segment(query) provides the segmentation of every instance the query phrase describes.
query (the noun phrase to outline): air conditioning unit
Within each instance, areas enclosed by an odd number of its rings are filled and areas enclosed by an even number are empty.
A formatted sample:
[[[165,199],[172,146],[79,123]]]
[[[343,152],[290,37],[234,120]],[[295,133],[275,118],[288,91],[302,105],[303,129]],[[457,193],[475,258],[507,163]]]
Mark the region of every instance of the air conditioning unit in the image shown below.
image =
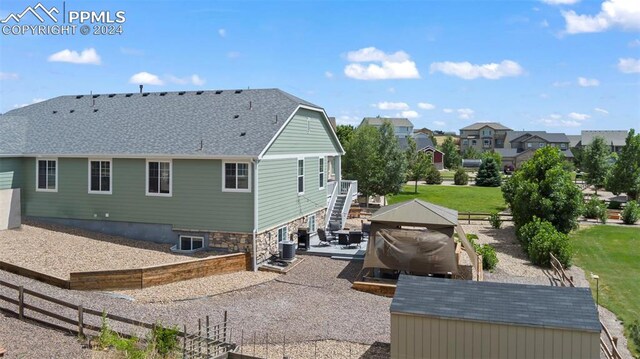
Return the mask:
[[[283,241],[279,243],[279,255],[281,260],[288,261],[292,261],[295,257],[295,250],[296,250],[294,241]]]

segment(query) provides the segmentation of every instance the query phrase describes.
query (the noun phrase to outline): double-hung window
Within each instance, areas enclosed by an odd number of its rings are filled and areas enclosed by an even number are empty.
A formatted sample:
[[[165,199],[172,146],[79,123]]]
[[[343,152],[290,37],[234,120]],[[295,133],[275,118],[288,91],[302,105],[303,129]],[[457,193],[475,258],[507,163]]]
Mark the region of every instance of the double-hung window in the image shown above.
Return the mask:
[[[172,161],[167,161],[147,160],[147,195],[162,196],[171,196]]]
[[[229,191],[248,192],[250,191],[249,172],[249,163],[236,162],[225,162],[224,165],[223,191]]]
[[[323,189],[325,186],[325,165],[324,163],[325,161],[324,157],[320,157],[319,160],[319,189]]]
[[[298,194],[304,194],[304,159],[298,159],[297,164],[297,186]]]
[[[185,251],[191,251],[203,248],[204,244],[204,239],[203,237],[191,236],[180,236],[180,250]]]
[[[316,231],[316,215],[314,214],[307,217],[307,224],[309,233],[315,233]]]
[[[110,194],[112,193],[112,169],[111,160],[89,160],[89,193]]]
[[[36,191],[53,192],[57,192],[57,178],[58,180],[57,159],[38,159],[36,167],[37,175]]]
[[[278,230],[278,242],[286,241],[288,238],[287,239],[288,234],[288,230],[287,226],[283,226],[285,227],[280,227]]]

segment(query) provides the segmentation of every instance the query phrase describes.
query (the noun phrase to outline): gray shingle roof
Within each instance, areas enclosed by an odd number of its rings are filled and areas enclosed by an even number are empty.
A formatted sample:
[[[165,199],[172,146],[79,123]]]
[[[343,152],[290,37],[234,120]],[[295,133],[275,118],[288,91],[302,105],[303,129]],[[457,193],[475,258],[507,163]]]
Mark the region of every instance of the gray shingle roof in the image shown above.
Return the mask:
[[[506,157],[514,157],[518,155],[518,149],[516,148],[496,148],[495,151],[496,152],[500,154],[503,158]]]
[[[243,90],[168,92],[121,94],[107,95],[62,96],[10,111],[0,117],[0,154],[113,155],[170,155],[201,156],[257,156],[261,152],[299,105],[321,108],[278,89],[257,89],[253,90]]]
[[[566,134],[562,133],[548,133],[545,131],[511,131],[507,133],[505,138],[505,142],[511,142],[517,139],[522,136],[526,135],[535,136],[539,137],[548,142],[553,143],[569,143],[570,141]]]
[[[493,128],[495,130],[511,130],[511,129],[497,122],[477,122],[463,128],[460,130],[478,130],[486,126]]]
[[[391,122],[393,126],[398,126],[413,127],[412,122],[406,118],[396,118],[376,117],[366,117],[362,120],[361,124],[366,123],[373,126],[381,126],[385,120]]]
[[[612,141],[614,146],[624,146],[628,131],[624,130],[583,130],[581,133],[582,139],[581,146],[586,146],[591,144],[595,137],[599,136],[604,138],[607,145],[611,145]]]
[[[481,282],[401,275],[398,281],[395,295],[390,308],[392,313],[404,313],[443,319],[452,319],[540,327],[568,329],[599,333],[601,328],[597,311],[589,289],[583,288],[560,287],[489,282]]]
[[[419,150],[423,149],[427,147],[435,147],[432,142],[430,138],[425,138],[417,137],[419,138],[414,138],[414,139],[416,143],[416,149]],[[402,138],[398,138],[398,142],[399,146],[402,150],[405,150],[408,146],[408,139],[404,137]]]

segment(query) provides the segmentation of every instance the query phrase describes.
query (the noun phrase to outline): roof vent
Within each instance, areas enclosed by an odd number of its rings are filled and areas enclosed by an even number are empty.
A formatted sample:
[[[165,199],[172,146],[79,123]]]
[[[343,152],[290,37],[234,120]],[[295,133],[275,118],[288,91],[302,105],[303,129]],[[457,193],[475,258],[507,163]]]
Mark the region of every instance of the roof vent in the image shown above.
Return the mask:
[[[142,94],[143,97],[146,97],[150,94],[147,92]]]
[[[131,93],[128,93],[124,96],[126,97],[130,97],[134,94]]]
[[[69,111],[71,112],[69,113],[73,113],[76,111],[73,109]]]
[[[218,90],[214,92],[216,93],[214,94],[220,94],[224,91],[220,90]]]
[[[243,90],[235,90],[235,94],[238,94],[242,93]]]
[[[200,95],[203,94],[204,91],[198,91],[197,90],[196,95]]]
[[[242,137],[246,135],[246,132],[241,132],[240,135]]]
[[[235,116],[234,114],[234,119],[240,118],[239,117],[239,116],[237,113]]]
[[[177,94],[180,95],[181,95],[181,96],[185,94],[187,92],[185,91],[181,91]]]
[[[82,98],[84,95],[78,95],[74,98],[78,99]]]
[[[164,96],[168,93],[166,92],[162,92],[161,91],[160,96]]]
[[[99,109],[94,109],[93,111],[94,113],[99,111],[97,110]]]
[[[111,98],[115,97],[117,95],[115,94],[109,94],[108,97]]]
[[[52,114],[57,114],[58,111],[56,110],[51,111],[54,113]]]
[[[93,98],[97,98],[101,95],[98,94],[97,95],[93,95]]]

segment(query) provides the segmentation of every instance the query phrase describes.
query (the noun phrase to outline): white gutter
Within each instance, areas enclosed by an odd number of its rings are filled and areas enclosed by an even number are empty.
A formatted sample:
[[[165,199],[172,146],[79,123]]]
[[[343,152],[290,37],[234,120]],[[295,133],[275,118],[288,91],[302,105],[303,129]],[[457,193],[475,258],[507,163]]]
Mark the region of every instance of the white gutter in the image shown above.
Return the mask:
[[[258,271],[257,262],[257,246],[256,239],[257,241],[258,221],[258,194],[259,196],[258,189],[258,161],[252,159],[252,163],[254,168],[254,220],[253,239],[252,244],[253,251],[252,258],[252,267],[254,272]]]

